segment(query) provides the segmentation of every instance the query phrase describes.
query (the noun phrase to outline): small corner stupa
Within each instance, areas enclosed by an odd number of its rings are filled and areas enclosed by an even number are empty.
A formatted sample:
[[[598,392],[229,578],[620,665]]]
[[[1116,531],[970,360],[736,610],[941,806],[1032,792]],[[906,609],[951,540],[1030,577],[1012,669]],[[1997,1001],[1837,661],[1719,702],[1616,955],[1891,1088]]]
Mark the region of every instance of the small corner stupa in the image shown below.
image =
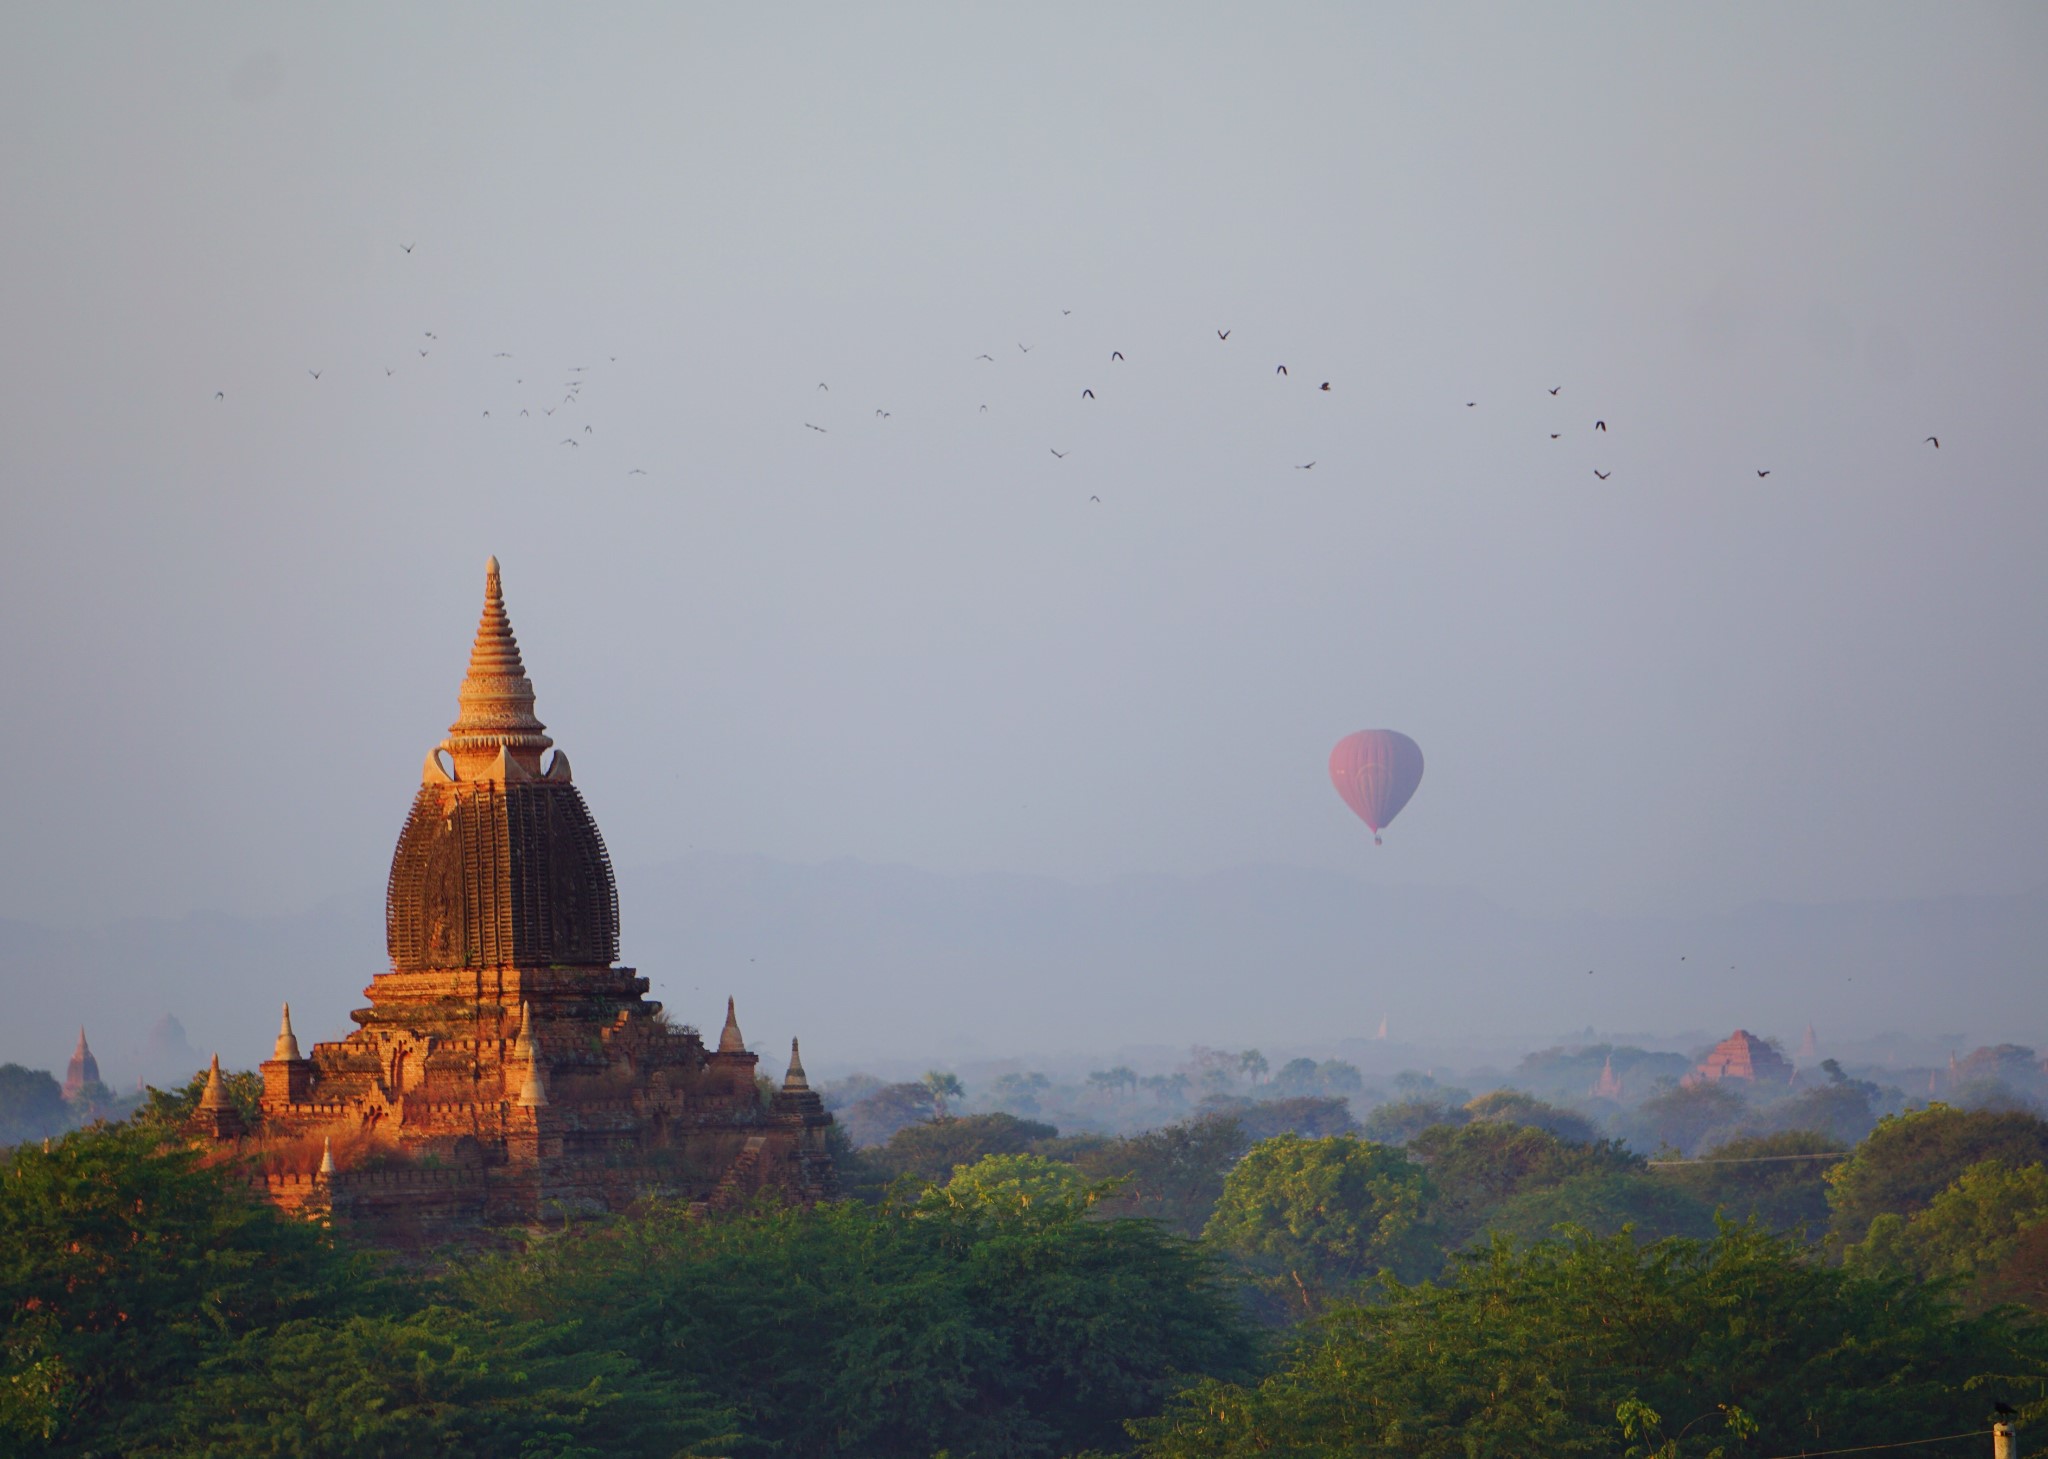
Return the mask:
[[[716,1050],[707,1049],[695,1029],[670,1023],[633,968],[620,966],[617,887],[605,846],[562,753],[545,732],[505,607],[498,563],[487,563],[484,606],[448,735],[427,756],[387,879],[387,970],[374,976],[352,1034],[302,1053],[286,1006],[273,1058],[262,1064],[261,1123],[243,1139],[260,1156],[271,1197],[287,1207],[323,1198],[336,1221],[398,1244],[425,1245],[481,1228],[622,1208],[649,1192],[725,1202],[770,1189],[802,1202],[832,1195],[836,1179],[825,1133],[832,1121],[792,1060],[795,1084],[764,1105],[731,1001]]]

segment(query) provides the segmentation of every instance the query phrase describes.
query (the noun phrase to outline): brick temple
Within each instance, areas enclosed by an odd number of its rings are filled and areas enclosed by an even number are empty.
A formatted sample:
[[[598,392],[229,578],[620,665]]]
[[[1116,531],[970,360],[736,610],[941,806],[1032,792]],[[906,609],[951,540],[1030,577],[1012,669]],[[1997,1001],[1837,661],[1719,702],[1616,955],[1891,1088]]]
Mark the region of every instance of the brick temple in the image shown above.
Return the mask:
[[[795,1043],[783,1081],[768,1094],[729,1001],[715,1048],[645,997],[649,981],[618,963],[619,915],[615,877],[602,839],[563,754],[546,734],[505,608],[496,559],[487,565],[484,607],[448,736],[430,754],[391,863],[386,903],[389,970],[374,976],[352,1034],[302,1053],[286,1007],[274,1057],[262,1064],[261,1127],[245,1130],[214,1072],[196,1117],[201,1135],[255,1155],[271,1197],[284,1207],[321,1209],[379,1239],[415,1246],[476,1231],[624,1208],[651,1191],[721,1206],[770,1190],[803,1202],[830,1196],[836,1179],[825,1133],[833,1121],[807,1083]]]

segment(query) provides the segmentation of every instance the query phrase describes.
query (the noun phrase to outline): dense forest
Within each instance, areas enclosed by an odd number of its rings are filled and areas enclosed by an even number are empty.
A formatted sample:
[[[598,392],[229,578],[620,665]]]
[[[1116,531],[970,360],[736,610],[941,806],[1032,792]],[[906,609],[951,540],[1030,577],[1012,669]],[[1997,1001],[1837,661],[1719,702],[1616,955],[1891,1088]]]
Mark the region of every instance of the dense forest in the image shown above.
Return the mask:
[[[1507,1088],[1454,1103],[1448,1087],[1411,1088],[1354,1122],[1342,1093],[1303,1078],[1130,1134],[1077,1133],[1007,1110],[965,1113],[957,1079],[857,1090],[923,1105],[881,1141],[839,1145],[846,1200],[811,1209],[772,1206],[708,1216],[665,1201],[407,1265],[256,1202],[231,1165],[209,1165],[176,1134],[197,1087],[154,1094],[128,1117],[17,1144],[0,1165],[0,1451],[30,1455],[1061,1456],[1604,1454],[1781,1456],[1931,1439],[1919,1453],[1987,1453],[1994,1412],[2048,1417],[2048,1124],[2027,1109],[1932,1104],[1883,1116],[1852,1141],[1826,1128],[1733,1133],[1694,1158],[1645,1154],[1577,1112]]]

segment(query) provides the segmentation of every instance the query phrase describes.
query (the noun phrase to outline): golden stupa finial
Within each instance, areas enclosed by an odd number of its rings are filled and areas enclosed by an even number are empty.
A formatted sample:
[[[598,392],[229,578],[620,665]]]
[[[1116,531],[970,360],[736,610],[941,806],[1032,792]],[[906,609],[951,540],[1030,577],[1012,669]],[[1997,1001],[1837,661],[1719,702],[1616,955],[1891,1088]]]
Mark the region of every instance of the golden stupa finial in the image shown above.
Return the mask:
[[[539,776],[541,754],[553,744],[534,712],[535,699],[504,604],[501,575],[496,557],[487,560],[485,599],[466,674],[458,693],[459,714],[441,748],[449,753],[457,780],[491,780]]]
[[[199,1101],[199,1108],[203,1110],[222,1110],[232,1108],[232,1102],[228,1096],[220,1069],[218,1057],[216,1053],[212,1058],[206,1085]]]

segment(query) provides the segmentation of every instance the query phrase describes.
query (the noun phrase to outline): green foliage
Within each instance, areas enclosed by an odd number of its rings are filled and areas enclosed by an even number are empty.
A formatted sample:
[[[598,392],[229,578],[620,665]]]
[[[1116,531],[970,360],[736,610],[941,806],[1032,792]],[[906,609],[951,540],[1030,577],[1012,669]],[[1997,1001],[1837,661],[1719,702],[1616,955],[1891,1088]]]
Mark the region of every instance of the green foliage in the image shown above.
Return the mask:
[[[1506,1200],[1492,1212],[1485,1228],[1495,1236],[1525,1245],[1554,1236],[1560,1227],[1571,1226],[1602,1237],[1629,1230],[1638,1242],[1650,1242],[1673,1236],[1706,1237],[1715,1232],[1714,1212],[1695,1197],[1664,1180],[1659,1172],[1610,1171],[1572,1176],[1558,1184],[1527,1189]]]
[[[2023,1112],[1962,1110],[1936,1103],[1924,1109],[1885,1118],[1848,1159],[1828,1173],[1831,1234],[1845,1245],[1862,1241],[1874,1219],[1888,1212],[1907,1218],[1926,1207],[1970,1166],[1995,1159],[2017,1168],[2048,1161],[2048,1122]]]
[[[887,1180],[907,1175],[927,1181],[944,1183],[958,1166],[970,1165],[987,1155],[1022,1154],[1058,1135],[1055,1126],[1022,1119],[1005,1112],[935,1120],[902,1128],[882,1146],[866,1153],[869,1163]]]
[[[1852,1145],[1867,1136],[1878,1122],[1877,1107],[1883,1095],[1875,1084],[1843,1078],[1821,1087],[1808,1090],[1751,1113],[1742,1123],[1742,1134],[1753,1137],[1797,1131],[1818,1132],[1842,1146]]]
[[[901,1129],[933,1118],[937,1113],[937,1105],[931,1090],[923,1083],[899,1083],[878,1086],[838,1112],[838,1119],[855,1146],[866,1147],[883,1144]]]
[[[1463,1125],[1472,1119],[1463,1107],[1435,1098],[1415,1098],[1379,1105],[1369,1112],[1362,1124],[1362,1132],[1366,1138],[1377,1143],[1403,1145],[1427,1129],[1441,1125]]]
[[[1592,1144],[1599,1136],[1591,1121],[1576,1113],[1545,1102],[1518,1090],[1500,1089],[1468,1102],[1464,1110],[1475,1121],[1531,1126],[1548,1132],[1563,1140],[1580,1144]]]
[[[161,1431],[129,1452],[139,1459],[256,1459],[377,1459],[400,1454],[475,1459],[514,1454],[530,1459],[653,1459],[715,1451],[733,1438],[728,1418],[676,1383],[651,1376],[621,1354],[583,1347],[576,1324],[492,1321],[440,1305],[406,1315],[289,1321],[274,1331],[250,1334],[205,1363],[196,1381],[182,1391]]]
[[[76,1132],[50,1146],[20,1146],[0,1173],[0,1323],[0,1430],[24,1453],[115,1449],[152,1429],[165,1397],[200,1358],[254,1331],[294,1318],[360,1306],[377,1298],[363,1261],[344,1252],[318,1226],[284,1217],[256,1198],[233,1172],[205,1168],[187,1147],[160,1148],[153,1129],[123,1124]]]
[[[1967,1168],[1923,1209],[1908,1216],[1889,1211],[1872,1220],[1863,1241],[1846,1247],[1843,1258],[1850,1263],[1889,1266],[1930,1280],[1953,1279],[1969,1284],[1993,1272],[2014,1252],[2022,1235],[2048,1220],[2048,1167],[2038,1164],[2018,1168],[1999,1160],[1986,1160]],[[1980,1285],[1966,1291],[1965,1300],[1979,1307],[1999,1299],[1996,1288]]]
[[[1437,1191],[1434,1213],[1446,1243],[1459,1246],[1489,1226],[1501,1204],[1523,1193],[1555,1187],[1576,1177],[1640,1172],[1643,1161],[1612,1142],[1571,1143],[1535,1125],[1511,1124],[1482,1119],[1463,1126],[1439,1125],[1427,1128],[1408,1142],[1407,1153],[1426,1167]]]
[[[457,1283],[476,1311],[516,1321],[552,1321],[562,1312],[580,1313],[588,1346],[621,1352],[731,1411],[743,1436],[732,1452],[893,1456],[937,1453],[1034,1456],[1114,1445],[1124,1416],[1158,1410],[1183,1373],[1244,1373],[1252,1341],[1204,1255],[1149,1223],[1087,1219],[1082,1202],[1014,1200],[1037,1182],[1073,1179],[1048,1162],[1002,1156],[955,1177],[959,1190],[904,1204],[774,1208],[708,1221],[666,1205],[547,1243],[524,1255],[482,1261]]]
[[[1222,1193],[1225,1175],[1249,1143],[1236,1119],[1215,1115],[1168,1126],[1136,1136],[1073,1152],[1072,1161],[1082,1173],[1097,1183],[1117,1181],[1117,1189],[1103,1199],[1099,1208],[1105,1214],[1156,1221],[1181,1236],[1199,1235]]]
[[[1800,1230],[1817,1242],[1825,1231],[1828,1218],[1826,1173],[1834,1161],[1799,1157],[1843,1152],[1843,1145],[1829,1136],[1809,1131],[1791,1131],[1767,1136],[1732,1140],[1703,1153],[1698,1162],[1660,1168],[1655,1175],[1690,1195],[1706,1207],[1738,1220],[1755,1219],[1770,1229],[1786,1232]]]
[[[131,1116],[135,1123],[149,1127],[164,1137],[180,1131],[196,1112],[209,1078],[209,1070],[202,1069],[184,1084],[172,1090],[149,1087],[141,1107]],[[222,1077],[225,1091],[245,1123],[253,1127],[261,1120],[262,1075],[252,1071],[224,1071]]]
[[[1906,1279],[1833,1269],[1807,1259],[1799,1243],[1752,1228],[1724,1227],[1712,1241],[1672,1240],[1644,1248],[1628,1237],[1575,1236],[1517,1251],[1504,1242],[1459,1261],[1441,1286],[1390,1284],[1373,1302],[1340,1305],[1300,1333],[1278,1371],[1254,1387],[1211,1381],[1195,1384],[1158,1419],[1134,1426],[1148,1459],[1233,1459],[1258,1455],[1463,1459],[1473,1455],[1582,1456],[1634,1452],[1669,1459],[1726,1452],[1735,1444],[1766,1454],[1832,1449],[1978,1428],[1989,1402],[1963,1390],[1970,1375],[2039,1355],[1998,1318],[1967,1319]]]
[[[70,1126],[71,1117],[58,1081],[48,1072],[9,1063],[0,1066],[0,1147],[56,1136]]]
[[[958,1168],[944,1185],[927,1190],[919,1209],[991,1222],[1033,1225],[1068,1221],[1086,1212],[1100,1195],[1073,1166],[1030,1154],[988,1155],[976,1163]]]
[[[1236,1120],[1253,1143],[1285,1132],[1313,1137],[1357,1132],[1359,1128],[1345,1099],[1320,1096],[1300,1096],[1253,1101],[1227,1097],[1204,1101],[1204,1113],[1224,1115]]]
[[[1710,1143],[1719,1143],[1732,1135],[1749,1110],[1746,1101],[1721,1081],[1704,1081],[1694,1085],[1682,1085],[1654,1094],[1640,1103],[1621,1124],[1631,1145],[1642,1151],[1669,1149],[1689,1156]]]
[[[1226,1176],[1222,1195],[1204,1232],[1205,1240],[1252,1273],[1270,1318],[1302,1318],[1382,1269],[1409,1276],[1432,1269],[1442,1260],[1436,1234],[1426,1218],[1431,1192],[1425,1172],[1398,1149],[1343,1135],[1312,1140],[1283,1134],[1255,1145]]]

